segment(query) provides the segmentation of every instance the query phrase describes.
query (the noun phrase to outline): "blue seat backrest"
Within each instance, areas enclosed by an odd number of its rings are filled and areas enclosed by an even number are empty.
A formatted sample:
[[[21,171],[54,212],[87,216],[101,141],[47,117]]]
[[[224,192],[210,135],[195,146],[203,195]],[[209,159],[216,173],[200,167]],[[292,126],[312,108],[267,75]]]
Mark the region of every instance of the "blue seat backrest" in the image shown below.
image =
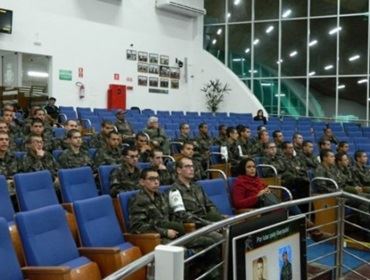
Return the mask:
[[[10,197],[8,189],[8,187],[6,179],[3,175],[0,175],[0,217],[4,218],[8,222],[13,222],[14,220],[14,210]]]
[[[110,192],[110,175],[113,170],[119,167],[119,165],[100,165],[98,169],[100,185],[101,187],[101,193],[104,194],[109,194]]]
[[[97,188],[95,182],[92,170],[89,166],[84,167],[69,169],[59,169],[58,176],[60,181],[62,198],[64,202],[74,202],[78,200],[90,198],[98,196]]]
[[[213,179],[209,180],[201,180],[196,183],[200,184],[203,190],[208,197],[214,204],[217,208],[221,214],[228,215],[233,215],[233,211],[231,205],[228,192],[226,191],[227,185],[227,181],[223,179]]]
[[[53,133],[53,136],[58,139],[63,139],[65,135],[65,129],[63,128],[54,128],[52,129]]]
[[[150,162],[139,162],[138,161],[137,166],[140,170],[146,169],[144,168],[148,168],[152,165],[151,164]]]
[[[137,191],[131,191],[127,192],[123,192],[119,193],[118,198],[120,203],[121,209],[123,216],[126,229],[127,230],[129,230],[130,226],[129,213],[129,200],[133,197],[139,192]]]
[[[74,202],[74,209],[83,246],[92,247],[109,247],[116,246],[124,242],[124,239],[115,213],[111,197],[107,195],[97,197]]]
[[[1,263],[0,267],[0,271],[1,279],[6,280],[19,280],[24,279],[22,274],[21,269],[16,256],[9,233],[8,224],[6,220],[2,218],[0,218],[0,263]]]
[[[61,205],[54,205],[30,211],[16,213],[15,218],[22,242],[24,248],[27,264],[31,266],[57,266],[79,257],[79,254],[66,220],[65,212]]]
[[[52,154],[55,160],[57,161],[59,157],[63,151],[62,149],[56,149],[52,151]]]
[[[14,175],[14,179],[19,206],[21,211],[27,211],[51,205],[54,205],[59,203],[54,187],[51,174],[47,169],[42,171],[33,172],[27,173],[19,173]]]
[[[236,177],[228,177],[227,181],[228,185],[228,191],[230,195],[232,190],[232,189],[236,179]]]

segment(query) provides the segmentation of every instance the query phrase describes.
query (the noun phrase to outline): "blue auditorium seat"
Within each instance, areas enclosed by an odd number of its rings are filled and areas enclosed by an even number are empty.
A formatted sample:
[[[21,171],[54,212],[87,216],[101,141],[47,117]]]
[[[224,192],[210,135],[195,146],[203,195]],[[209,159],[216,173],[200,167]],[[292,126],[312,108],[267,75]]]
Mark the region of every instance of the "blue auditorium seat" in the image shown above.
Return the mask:
[[[55,160],[58,160],[59,157],[63,151],[62,149],[56,149],[52,151],[52,154]]]
[[[110,192],[110,175],[113,170],[119,167],[119,165],[102,165],[98,167],[99,180],[101,188],[101,193],[104,194],[109,194]]]
[[[137,190],[133,190],[135,191],[122,192],[118,194],[118,199],[123,217],[123,220],[125,231],[129,231],[130,227],[129,212],[128,208],[129,204],[129,200],[139,192]]]
[[[52,128],[54,138],[61,139],[63,139],[65,135],[65,129],[60,127],[53,127],[53,130]]]

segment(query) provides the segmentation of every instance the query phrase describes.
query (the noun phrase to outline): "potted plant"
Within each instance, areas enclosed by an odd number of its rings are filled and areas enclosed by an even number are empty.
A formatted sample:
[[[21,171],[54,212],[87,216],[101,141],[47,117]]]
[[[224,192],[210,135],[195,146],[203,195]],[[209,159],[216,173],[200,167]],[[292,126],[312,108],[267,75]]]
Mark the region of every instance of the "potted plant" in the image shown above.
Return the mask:
[[[223,84],[219,79],[214,79],[216,80],[210,80],[202,89],[201,87],[201,91],[205,93],[206,101],[207,108],[212,112],[215,113],[219,108],[219,106],[224,100],[225,95],[229,93],[232,90],[229,88],[227,83]]]

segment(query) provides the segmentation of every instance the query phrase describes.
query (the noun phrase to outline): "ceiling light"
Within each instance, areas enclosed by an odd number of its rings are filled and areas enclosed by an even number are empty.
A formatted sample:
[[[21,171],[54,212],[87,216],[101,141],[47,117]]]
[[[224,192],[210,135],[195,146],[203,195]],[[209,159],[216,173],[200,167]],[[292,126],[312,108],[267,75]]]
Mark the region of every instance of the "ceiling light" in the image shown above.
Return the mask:
[[[283,97],[287,96],[283,93],[280,93],[280,96],[279,94],[275,94],[275,97],[280,97],[278,96]]]
[[[317,73],[314,71],[313,71],[309,73],[309,76],[313,76]]]
[[[262,86],[267,86],[265,87],[269,86],[273,86],[273,83],[268,83],[264,82],[266,83],[262,82],[261,85]]]
[[[266,30],[265,32],[268,33],[270,33],[272,30],[273,32],[274,26],[270,25]]]
[[[359,84],[367,83],[369,81],[366,79],[361,79],[356,82]]]
[[[316,45],[318,42],[316,39],[311,41],[310,40],[309,45],[310,47]]]
[[[297,55],[299,53],[297,51],[293,51],[288,55],[291,57],[293,57]]]
[[[231,60],[234,62],[238,62],[245,61],[245,59],[243,58],[235,58]]]
[[[245,49],[245,53],[249,53],[250,52],[250,48],[246,48],[248,49]]]
[[[339,27],[334,28],[330,30],[328,34],[331,35],[332,35],[342,30],[342,29],[339,25]]]
[[[234,0],[234,5],[239,5],[240,4],[240,0]]]
[[[283,18],[285,18],[289,16],[292,12],[292,11],[293,10],[289,9],[285,11],[282,15]]]
[[[257,70],[253,70],[253,73],[258,73],[258,71]],[[250,73],[252,73],[252,70],[247,71]]]
[[[217,42],[217,40],[215,39],[214,40],[213,38],[212,43],[214,46]]]
[[[283,59],[281,59],[276,62],[278,64],[279,64],[283,62]]]
[[[343,84],[339,85],[338,84],[338,89],[344,89],[346,86]]]
[[[223,34],[222,33],[222,29],[220,27],[217,31],[217,35]]]
[[[28,71],[27,74],[28,76],[32,77],[45,78],[49,77],[49,74],[45,72],[32,71]]]
[[[335,66],[331,65],[327,65],[323,68],[326,70],[329,70],[333,68]]]
[[[253,43],[255,45],[259,44],[260,40],[258,38],[254,40]]]
[[[227,16],[229,19],[231,17],[231,13],[228,13]]]
[[[349,57],[348,61],[349,60],[350,61],[354,61],[360,58],[360,55],[356,55]]]

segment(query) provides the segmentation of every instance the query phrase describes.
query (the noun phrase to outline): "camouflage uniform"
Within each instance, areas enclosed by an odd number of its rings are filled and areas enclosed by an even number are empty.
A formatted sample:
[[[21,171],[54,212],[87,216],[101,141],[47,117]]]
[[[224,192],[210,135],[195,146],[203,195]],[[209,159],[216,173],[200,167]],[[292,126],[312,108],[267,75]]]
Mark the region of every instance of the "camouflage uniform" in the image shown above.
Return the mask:
[[[101,133],[100,133],[92,136],[89,144],[90,148],[95,148],[97,149],[106,146],[107,140],[106,142],[106,137]]]
[[[343,167],[337,166],[337,181],[339,188],[341,188],[345,191],[352,193],[357,194],[357,192],[355,188],[356,186],[360,186],[360,182],[358,180],[354,175],[353,172],[350,167]]]
[[[226,146],[228,142],[228,138],[225,136],[219,136],[215,139],[214,140],[213,144],[215,145],[222,146]]]
[[[210,148],[212,144],[212,140],[210,136],[208,134],[204,134],[200,133],[199,135],[200,136],[195,139],[196,141],[196,148],[202,161],[202,166],[207,166],[208,161],[209,163],[210,152]]]
[[[263,157],[262,160],[263,164],[266,164],[274,166],[278,174],[278,176],[282,175],[286,170],[285,162],[281,156],[276,155],[275,157],[267,156]],[[262,169],[263,175],[262,173],[263,177],[272,177],[276,176],[271,168],[264,168]]]
[[[60,166],[60,168],[75,168],[85,166],[90,166],[94,171],[95,172],[96,170],[94,166],[93,162],[89,155],[87,151],[83,150],[80,149],[79,153],[75,153],[70,147],[62,152],[58,159],[58,162]]]
[[[181,134],[176,140],[176,141],[184,143],[187,142],[193,142],[194,140],[190,138],[190,136],[185,134]]]
[[[330,178],[337,182],[337,183],[340,181],[338,169],[335,166],[327,167],[322,164],[321,164],[315,169],[314,173],[314,177],[323,177]],[[335,187],[332,182],[320,180],[316,180],[314,184],[314,187],[318,193],[327,193],[331,192],[335,190]]]
[[[176,230],[181,235],[186,234],[182,223],[180,222],[171,221],[172,215],[172,211],[168,203],[168,199],[165,194],[158,192],[154,193],[154,199],[150,197],[148,193],[142,189],[129,201],[129,208],[130,232],[138,234],[143,233],[159,233],[161,237],[161,243],[165,244],[171,241],[167,235],[168,229]]]
[[[151,143],[153,141],[154,141],[158,142],[159,146],[162,150],[164,154],[169,154],[170,152],[169,146],[169,142],[166,134],[164,130],[160,128],[145,128],[143,132],[149,135]]]
[[[134,132],[130,124],[127,120],[121,120],[117,119],[117,122],[116,120],[115,125],[118,131],[122,136],[127,137],[133,137],[131,136],[135,133]]]
[[[356,163],[355,164],[352,169],[353,171],[354,177],[359,181],[359,185],[363,187],[370,187],[370,170],[364,166],[361,167],[361,166]]]
[[[239,137],[238,142],[241,147],[243,155],[250,157],[252,156],[253,149],[253,145],[254,145],[253,141],[249,140],[245,140]]]
[[[23,172],[31,172],[45,170],[49,170],[52,174],[53,177],[56,178],[57,174],[58,165],[51,154],[50,153],[45,151],[44,157],[40,157],[36,155],[33,151],[28,151],[22,161],[22,168],[21,168]]]
[[[316,169],[320,164],[320,163],[317,158],[317,157],[313,155],[309,156],[305,155],[303,152],[298,155],[297,156],[299,160],[299,161],[303,162],[307,169]]]
[[[136,167],[134,167],[134,172],[130,173],[128,167],[126,163],[122,163],[120,167],[116,169],[114,169],[110,175],[110,187],[111,185],[110,193],[112,197],[116,197],[119,192],[129,191],[138,189],[138,185],[140,176],[140,170]]]
[[[157,169],[156,167],[152,166],[150,167],[157,171],[159,175],[160,185],[169,185],[173,183],[174,181],[174,175],[168,170],[167,169],[163,170]]]
[[[10,179],[14,174],[18,172],[18,162],[16,158],[14,153],[12,152],[7,151],[4,155],[4,157],[0,157],[0,174],[5,176],[8,179]]]
[[[122,159],[122,151],[118,148],[113,149],[107,146],[106,146],[99,148],[96,153],[94,159],[95,166],[105,165],[109,165],[120,164]]]
[[[231,142],[229,141],[227,145],[228,155],[228,161],[230,162],[231,168],[231,175],[233,176],[237,176],[238,171],[238,167],[239,163],[242,158],[241,158],[239,149],[241,149],[241,148],[238,143],[239,142]]]
[[[258,141],[252,146],[251,151],[251,153],[253,157],[263,157],[264,155],[264,144],[259,141]]]
[[[194,171],[194,181],[205,179],[207,176],[207,175],[201,163],[198,159],[193,158],[192,161],[193,161]]]

